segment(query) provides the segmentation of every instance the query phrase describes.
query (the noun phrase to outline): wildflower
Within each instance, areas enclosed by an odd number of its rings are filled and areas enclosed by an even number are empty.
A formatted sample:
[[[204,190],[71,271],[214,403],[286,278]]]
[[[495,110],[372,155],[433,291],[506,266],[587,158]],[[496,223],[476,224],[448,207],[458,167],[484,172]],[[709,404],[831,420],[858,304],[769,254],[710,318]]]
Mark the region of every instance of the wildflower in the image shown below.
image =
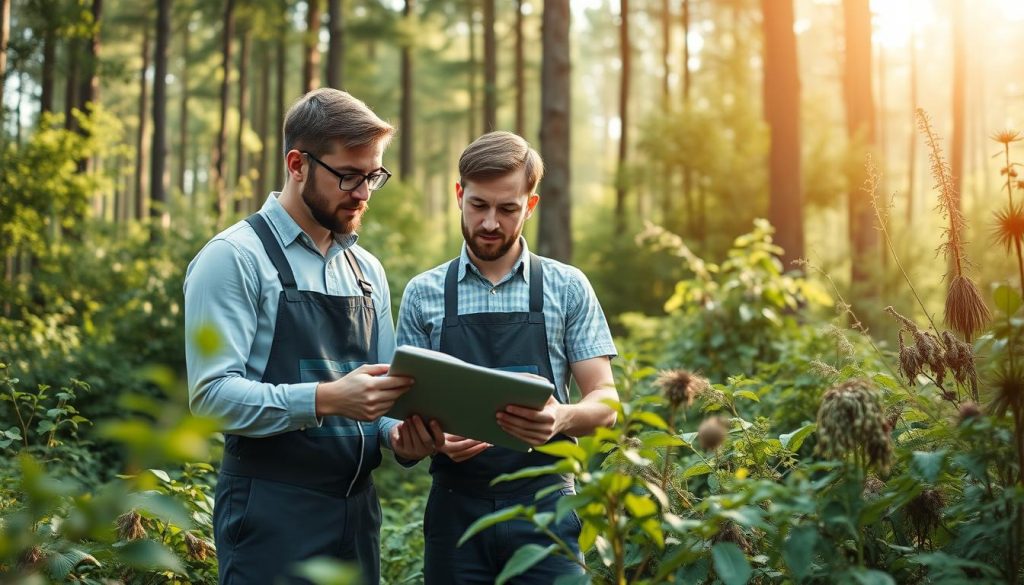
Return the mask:
[[[996,222],[993,231],[997,243],[1004,246],[1008,253],[1013,245],[1020,245],[1024,239],[1024,205],[1010,204],[995,213]]]
[[[843,459],[853,456],[856,461],[874,465],[883,471],[888,469],[892,455],[891,439],[886,427],[887,421],[881,407],[879,393],[864,379],[853,379],[833,387],[825,393],[817,416],[817,430],[819,438],[817,449],[818,453],[827,457]]]
[[[841,356],[847,358],[852,357],[855,352],[852,344],[851,344],[844,331],[832,324],[829,324],[824,331],[825,335],[832,338],[836,343],[837,353]]]
[[[723,444],[728,432],[728,425],[724,418],[719,416],[714,416],[702,421],[698,428],[697,439],[701,448],[706,451],[712,451],[716,450]]]
[[[970,420],[981,416],[981,410],[977,403],[970,401],[966,401],[960,405],[958,413],[958,423],[963,424]]]
[[[1019,131],[1008,129],[995,132],[990,138],[995,141],[1004,145],[1009,145],[1010,143],[1019,141],[1024,139],[1024,135]]]
[[[706,379],[686,370],[680,369],[666,370],[660,373],[654,384],[660,388],[673,408],[677,408],[681,405],[691,406],[695,397],[710,385]]]
[[[202,561],[206,560],[208,555],[215,554],[213,547],[205,540],[194,535],[193,532],[185,531],[185,542],[189,556],[193,559]]]
[[[945,321],[954,330],[959,333],[966,339],[972,338],[975,333],[983,329],[990,316],[989,310],[985,304],[977,287],[969,278],[957,274],[953,279],[950,285],[947,297],[945,311]]]
[[[933,489],[926,489],[907,504],[906,513],[916,533],[918,543],[921,547],[941,521],[941,513],[945,506],[945,499],[940,491]]]
[[[146,537],[146,531],[143,525],[142,516],[134,510],[130,510],[117,518],[116,522],[118,535],[121,540],[138,540]]]

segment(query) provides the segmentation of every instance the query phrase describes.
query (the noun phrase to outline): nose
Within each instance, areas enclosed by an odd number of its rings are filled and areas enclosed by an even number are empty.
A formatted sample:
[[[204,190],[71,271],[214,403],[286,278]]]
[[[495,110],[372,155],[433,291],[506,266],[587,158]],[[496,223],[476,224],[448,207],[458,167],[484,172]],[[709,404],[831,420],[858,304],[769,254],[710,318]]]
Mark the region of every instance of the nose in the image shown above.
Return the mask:
[[[365,201],[370,198],[372,193],[369,189],[366,181],[363,181],[355,190],[348,192],[354,199],[361,201]]]
[[[482,229],[486,231],[494,231],[499,228],[499,224],[497,220],[497,215],[495,209],[490,209],[485,213],[481,223]]]

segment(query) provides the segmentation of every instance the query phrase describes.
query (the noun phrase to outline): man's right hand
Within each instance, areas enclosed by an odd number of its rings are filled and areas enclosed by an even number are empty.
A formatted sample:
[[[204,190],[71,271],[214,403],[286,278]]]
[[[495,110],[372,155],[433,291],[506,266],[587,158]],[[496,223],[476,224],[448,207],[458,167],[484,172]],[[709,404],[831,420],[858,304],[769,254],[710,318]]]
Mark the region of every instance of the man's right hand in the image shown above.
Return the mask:
[[[459,462],[465,461],[477,455],[493,445],[490,444],[456,435],[445,433],[445,444],[437,451],[446,455],[454,461]]]
[[[334,381],[320,383],[316,389],[316,413],[318,417],[333,415],[338,415],[355,420],[367,422],[375,420],[386,413],[397,399],[410,388],[414,381],[411,377],[387,376],[389,364],[365,364]]]

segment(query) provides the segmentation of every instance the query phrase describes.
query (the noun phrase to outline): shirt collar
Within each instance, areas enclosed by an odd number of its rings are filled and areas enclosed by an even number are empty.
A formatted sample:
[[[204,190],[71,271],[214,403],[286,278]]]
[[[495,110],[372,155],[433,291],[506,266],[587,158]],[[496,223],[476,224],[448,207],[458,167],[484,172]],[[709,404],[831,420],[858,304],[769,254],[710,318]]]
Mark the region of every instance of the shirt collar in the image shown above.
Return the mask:
[[[522,246],[520,255],[509,274],[502,278],[501,283],[509,280],[516,274],[520,275],[527,285],[530,281],[529,277],[530,271],[530,254],[525,237],[519,235],[519,241]],[[458,281],[460,282],[466,277],[469,269],[482,278],[484,278],[478,267],[473,263],[469,256],[467,243],[463,242],[460,257],[458,276]]]
[[[282,247],[286,247],[304,234],[306,243],[315,248],[311,238],[301,228],[284,208],[278,198],[281,192],[271,192],[260,211],[271,225]],[[357,233],[343,234],[334,233],[334,240],[342,249],[346,249],[355,244],[358,238]]]

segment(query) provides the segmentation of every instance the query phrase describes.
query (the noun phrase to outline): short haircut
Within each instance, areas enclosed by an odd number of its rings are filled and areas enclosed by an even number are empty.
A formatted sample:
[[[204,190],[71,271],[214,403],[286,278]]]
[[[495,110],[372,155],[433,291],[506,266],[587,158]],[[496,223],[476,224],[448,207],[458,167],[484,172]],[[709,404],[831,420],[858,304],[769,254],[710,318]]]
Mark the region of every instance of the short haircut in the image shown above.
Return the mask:
[[[464,187],[466,181],[485,181],[500,178],[517,171],[523,171],[527,182],[527,193],[533,193],[544,174],[544,165],[540,156],[525,139],[514,133],[503,131],[495,131],[483,135],[466,147],[459,159],[460,182]]]
[[[293,149],[308,151],[317,156],[324,154],[331,148],[334,141],[340,141],[345,148],[355,149],[380,143],[388,144],[395,131],[393,127],[375,114],[360,100],[343,91],[331,88],[321,88],[309,92],[295,102],[286,113],[283,129],[283,156]]]

